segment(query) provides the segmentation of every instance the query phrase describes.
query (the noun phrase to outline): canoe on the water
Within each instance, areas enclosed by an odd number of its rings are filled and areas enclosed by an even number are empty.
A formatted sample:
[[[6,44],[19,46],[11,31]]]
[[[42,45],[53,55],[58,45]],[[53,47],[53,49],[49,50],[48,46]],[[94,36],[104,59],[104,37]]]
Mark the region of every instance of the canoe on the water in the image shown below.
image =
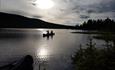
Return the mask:
[[[55,35],[55,33],[52,33],[48,34],[43,34],[43,37],[51,36]]]

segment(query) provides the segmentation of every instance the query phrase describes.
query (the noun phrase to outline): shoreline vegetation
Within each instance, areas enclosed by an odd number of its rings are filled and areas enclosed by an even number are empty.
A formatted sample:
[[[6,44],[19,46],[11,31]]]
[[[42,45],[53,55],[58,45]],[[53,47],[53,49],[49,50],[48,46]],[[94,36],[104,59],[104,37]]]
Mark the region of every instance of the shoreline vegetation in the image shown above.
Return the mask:
[[[115,34],[115,32],[108,32],[104,31],[106,32],[102,31],[83,31],[81,32],[70,32],[73,33],[86,34]]]
[[[114,32],[115,30],[115,21],[109,18],[105,18],[107,19],[102,19],[104,20],[100,19],[95,20],[93,19],[89,19],[86,23],[86,20],[83,24],[79,25],[76,25],[76,29],[86,30],[93,31],[91,30],[97,31],[101,31]]]
[[[90,38],[88,41],[87,45],[86,43],[87,48],[81,48],[84,46],[80,45],[80,49],[76,52],[74,56],[71,57],[73,66],[75,70],[114,70],[115,68],[115,40],[111,40],[111,41],[106,39],[105,42],[105,44],[101,46],[105,47],[101,49],[95,47],[96,43],[92,43],[94,42],[91,40],[94,40]]]

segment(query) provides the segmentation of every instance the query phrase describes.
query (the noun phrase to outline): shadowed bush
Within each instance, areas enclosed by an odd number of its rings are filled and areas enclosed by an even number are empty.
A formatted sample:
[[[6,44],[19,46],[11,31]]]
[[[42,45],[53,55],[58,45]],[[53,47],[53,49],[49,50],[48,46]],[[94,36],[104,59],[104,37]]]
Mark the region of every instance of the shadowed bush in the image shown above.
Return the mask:
[[[110,42],[108,41],[107,40],[105,46],[104,44],[105,48],[103,49],[99,49],[94,46],[97,44],[93,44],[92,39],[90,39],[87,45],[87,48],[84,49],[83,50],[81,45],[80,48],[72,58],[72,63],[74,66],[75,70],[115,70],[115,44],[114,43],[112,44],[108,43]]]

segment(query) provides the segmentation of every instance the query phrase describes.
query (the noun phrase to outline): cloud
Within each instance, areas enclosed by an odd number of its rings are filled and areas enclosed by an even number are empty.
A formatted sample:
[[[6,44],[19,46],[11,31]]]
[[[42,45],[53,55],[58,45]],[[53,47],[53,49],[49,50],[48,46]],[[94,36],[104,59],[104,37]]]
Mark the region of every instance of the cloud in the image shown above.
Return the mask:
[[[86,15],[80,15],[81,20],[82,19],[87,19],[91,17],[87,15]]]
[[[85,21],[90,18],[92,19],[96,19],[103,18],[101,19],[109,17],[115,19],[115,15],[114,17],[115,11],[115,1],[113,0],[55,0],[59,5],[55,10],[55,14],[54,12],[52,16],[56,16],[54,18],[59,20],[60,17],[60,20],[63,20],[63,24],[65,20],[65,23],[73,23],[71,24],[75,23],[79,23],[77,22],[82,23],[84,21]],[[67,19],[68,17],[70,19]],[[67,18],[65,18],[66,16]],[[67,16],[68,15],[70,16]],[[75,18],[72,18],[73,17]]]
[[[39,18],[47,21],[57,23],[68,24],[81,23],[86,20],[91,18],[96,19],[109,17],[115,19],[115,15],[114,17],[115,11],[115,0],[51,0],[55,2],[55,7],[51,8],[53,9],[46,10],[42,10],[38,8],[34,5],[31,3],[36,0],[1,0],[0,7],[0,11],[12,13],[17,14],[23,15],[29,17]]]
[[[38,12],[39,13],[38,9],[37,9],[33,6],[31,1],[33,0],[1,0],[0,3],[1,1],[0,6],[0,11],[10,13],[16,14],[25,15],[31,16],[36,14],[36,16]]]
[[[87,12],[90,13],[100,13],[111,12],[115,12],[115,1],[114,0],[112,1],[107,2],[109,1],[106,2],[106,1],[98,4],[90,5],[86,8],[88,8]]]

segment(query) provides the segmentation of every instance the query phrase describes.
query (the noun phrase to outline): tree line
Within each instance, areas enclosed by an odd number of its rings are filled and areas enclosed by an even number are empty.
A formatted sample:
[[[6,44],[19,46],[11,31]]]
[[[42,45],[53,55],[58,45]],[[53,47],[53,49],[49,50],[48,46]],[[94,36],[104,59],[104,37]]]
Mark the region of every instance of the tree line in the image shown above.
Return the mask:
[[[115,21],[109,18],[107,18],[103,20],[101,19],[95,20],[89,19],[86,23],[86,20],[83,24],[79,25],[76,25],[76,29],[77,28],[85,30],[100,30],[113,31],[115,30]]]

